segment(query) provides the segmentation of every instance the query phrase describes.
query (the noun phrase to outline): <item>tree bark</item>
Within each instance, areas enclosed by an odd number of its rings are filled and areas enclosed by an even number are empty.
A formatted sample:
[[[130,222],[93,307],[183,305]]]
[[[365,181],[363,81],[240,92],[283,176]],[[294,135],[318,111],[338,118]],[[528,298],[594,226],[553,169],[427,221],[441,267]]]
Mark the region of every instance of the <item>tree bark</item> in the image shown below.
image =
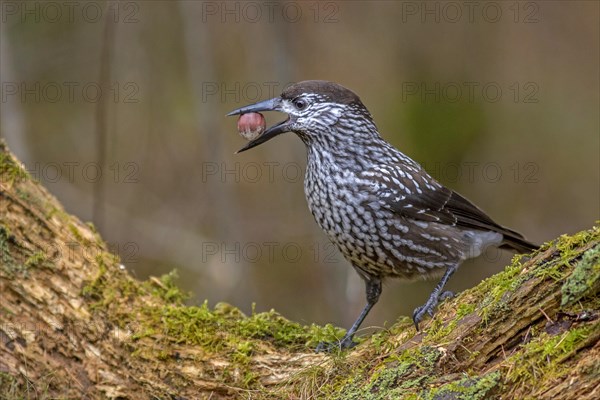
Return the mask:
[[[173,274],[140,282],[131,277],[92,227],[65,212],[56,199],[28,174],[0,140],[0,399],[94,399],[98,398],[125,399],[315,398],[366,399],[419,398],[442,399],[477,398],[595,399],[600,397],[599,295],[600,283],[600,231],[597,227],[569,236],[563,235],[529,256],[519,256],[502,272],[440,305],[435,317],[425,323],[422,332],[417,333],[408,317],[401,318],[389,329],[370,335],[352,350],[318,355],[313,349],[319,341],[339,339],[344,332],[334,327],[303,326],[287,320],[274,311],[246,316],[234,307],[222,303],[213,308],[185,305],[185,295],[173,284]]]

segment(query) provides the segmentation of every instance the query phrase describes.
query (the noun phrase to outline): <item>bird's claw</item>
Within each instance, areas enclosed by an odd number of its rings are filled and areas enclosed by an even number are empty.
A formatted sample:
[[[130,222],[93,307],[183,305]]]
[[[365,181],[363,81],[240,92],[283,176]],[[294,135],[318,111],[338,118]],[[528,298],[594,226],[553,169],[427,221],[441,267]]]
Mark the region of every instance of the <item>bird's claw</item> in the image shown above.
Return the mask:
[[[443,301],[447,299],[453,298],[455,295],[455,293],[451,291],[447,290],[447,291],[442,292],[439,297],[439,301]]]
[[[454,297],[454,293],[450,291],[445,291],[438,295],[431,295],[425,304],[416,308],[413,313],[413,321],[417,331],[419,331],[419,322],[421,322],[426,313],[433,317],[435,309],[439,302],[450,298]]]
[[[419,322],[423,319],[424,315],[428,312],[428,310],[424,304],[423,306],[416,307],[413,313],[413,321],[417,331],[419,331]]]

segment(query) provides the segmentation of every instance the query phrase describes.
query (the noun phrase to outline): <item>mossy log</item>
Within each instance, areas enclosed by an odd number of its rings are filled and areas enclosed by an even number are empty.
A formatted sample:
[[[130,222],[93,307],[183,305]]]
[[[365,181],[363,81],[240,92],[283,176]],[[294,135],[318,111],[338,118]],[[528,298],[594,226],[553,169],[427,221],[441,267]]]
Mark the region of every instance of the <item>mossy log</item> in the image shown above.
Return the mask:
[[[332,326],[304,326],[287,320],[274,311],[247,316],[225,303],[214,307],[185,305],[185,294],[178,290],[171,275],[140,282],[129,275],[93,228],[65,212],[59,203],[36,180],[32,179],[0,141],[0,397],[8,399],[151,399],[310,399],[418,399],[600,399],[600,297],[600,230],[598,226],[571,236],[563,235],[530,255],[516,256],[505,270],[440,305],[436,317],[425,322],[423,332],[417,333],[408,317],[400,318],[392,327],[364,338],[356,348],[333,354],[316,354],[313,349],[319,341],[340,339],[344,331]]]

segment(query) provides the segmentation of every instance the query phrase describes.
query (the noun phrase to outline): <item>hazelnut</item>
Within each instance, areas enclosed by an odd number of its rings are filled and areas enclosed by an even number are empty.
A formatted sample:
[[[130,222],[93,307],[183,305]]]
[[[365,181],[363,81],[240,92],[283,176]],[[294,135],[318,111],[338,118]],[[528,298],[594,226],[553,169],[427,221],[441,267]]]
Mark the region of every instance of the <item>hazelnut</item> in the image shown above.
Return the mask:
[[[259,113],[249,113],[240,115],[237,123],[238,133],[248,141],[256,139],[259,135],[265,131],[266,127],[266,123],[265,119],[263,115]]]

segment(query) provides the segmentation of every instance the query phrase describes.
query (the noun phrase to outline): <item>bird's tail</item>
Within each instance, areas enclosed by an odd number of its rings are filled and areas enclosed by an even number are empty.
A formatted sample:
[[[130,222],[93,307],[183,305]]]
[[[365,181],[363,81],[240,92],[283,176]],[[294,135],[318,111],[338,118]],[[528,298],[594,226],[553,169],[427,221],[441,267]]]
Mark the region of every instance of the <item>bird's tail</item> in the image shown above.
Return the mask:
[[[504,228],[503,234],[504,238],[500,248],[513,250],[519,253],[529,253],[536,249],[541,247],[527,240],[519,233],[510,229]]]

